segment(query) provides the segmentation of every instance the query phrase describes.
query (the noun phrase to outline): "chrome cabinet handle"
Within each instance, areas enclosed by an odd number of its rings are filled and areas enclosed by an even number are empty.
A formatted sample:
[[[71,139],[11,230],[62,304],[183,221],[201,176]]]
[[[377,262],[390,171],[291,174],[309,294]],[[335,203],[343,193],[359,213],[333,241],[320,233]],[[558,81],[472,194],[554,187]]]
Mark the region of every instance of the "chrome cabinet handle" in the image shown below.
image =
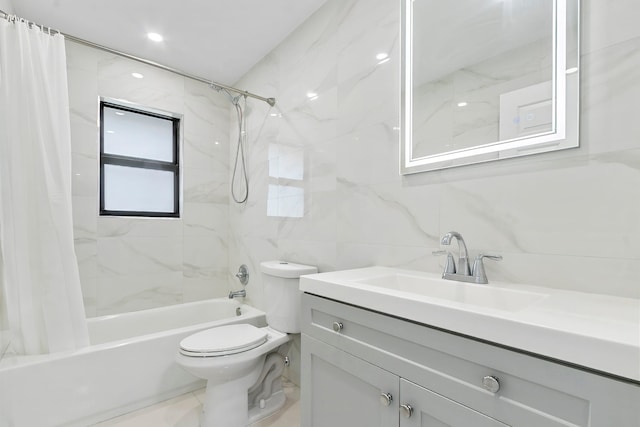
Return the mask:
[[[344,326],[342,322],[336,322],[338,321],[334,322],[333,323],[333,330],[336,332],[340,332],[343,330]]]
[[[406,404],[404,404],[400,406],[400,411],[403,417],[408,418],[410,418],[411,417],[413,413],[413,409],[410,405]]]
[[[390,405],[393,400],[392,395],[388,393],[381,393],[379,400],[382,406],[386,406],[386,407],[390,406]]]
[[[500,387],[500,383],[498,379],[494,376],[485,376],[482,381],[483,387],[487,390],[493,393],[495,393],[499,391]]]

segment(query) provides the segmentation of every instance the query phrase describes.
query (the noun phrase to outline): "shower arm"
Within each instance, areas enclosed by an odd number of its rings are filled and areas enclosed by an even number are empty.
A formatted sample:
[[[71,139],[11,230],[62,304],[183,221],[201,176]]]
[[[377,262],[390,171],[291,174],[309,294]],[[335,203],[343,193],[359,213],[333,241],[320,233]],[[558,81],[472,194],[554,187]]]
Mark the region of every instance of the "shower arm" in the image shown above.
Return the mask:
[[[54,32],[63,36],[70,41],[101,50],[139,62],[177,74],[206,84],[213,88],[219,88],[234,92],[246,97],[251,97],[266,102],[272,107],[276,104],[275,98],[267,98],[242,90],[193,75],[187,73],[177,69],[170,67],[120,51],[73,36],[43,25],[24,20],[32,25],[35,25],[43,30],[53,34]],[[8,19],[13,16],[0,9],[0,19]]]

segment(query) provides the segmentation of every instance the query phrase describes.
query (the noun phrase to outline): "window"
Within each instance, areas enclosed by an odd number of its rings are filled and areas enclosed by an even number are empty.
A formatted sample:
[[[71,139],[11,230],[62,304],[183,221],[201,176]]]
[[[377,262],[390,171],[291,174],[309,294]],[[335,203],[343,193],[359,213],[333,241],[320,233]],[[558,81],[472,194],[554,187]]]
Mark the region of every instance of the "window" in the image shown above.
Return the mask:
[[[138,216],[153,217],[179,217],[179,179],[178,146],[180,119],[173,117],[131,108],[102,101],[100,108],[100,215]]]

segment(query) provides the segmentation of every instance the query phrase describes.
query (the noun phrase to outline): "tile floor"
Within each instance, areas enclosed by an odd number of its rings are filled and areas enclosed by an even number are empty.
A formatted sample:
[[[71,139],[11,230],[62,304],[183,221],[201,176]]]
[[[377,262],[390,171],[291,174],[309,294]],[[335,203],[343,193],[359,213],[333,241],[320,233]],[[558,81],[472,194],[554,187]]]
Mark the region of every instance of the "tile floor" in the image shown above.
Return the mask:
[[[103,422],[94,425],[94,427],[199,427],[198,417],[202,407],[202,402],[205,389],[200,389],[134,412]],[[285,381],[284,388],[287,399],[284,407],[279,411],[271,416],[251,425],[250,427],[300,427],[299,405],[300,391],[298,387],[291,383]]]

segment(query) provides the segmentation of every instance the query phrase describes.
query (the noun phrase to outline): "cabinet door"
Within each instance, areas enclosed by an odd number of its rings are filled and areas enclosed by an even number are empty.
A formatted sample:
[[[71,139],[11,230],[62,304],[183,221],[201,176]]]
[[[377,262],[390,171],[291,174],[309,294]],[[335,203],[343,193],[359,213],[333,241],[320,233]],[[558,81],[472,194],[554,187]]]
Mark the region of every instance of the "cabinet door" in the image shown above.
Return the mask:
[[[398,427],[398,411],[399,377],[351,355],[303,334],[302,339],[302,370],[301,374],[302,392],[302,427]],[[391,400],[387,402],[383,394],[391,395]]]
[[[401,400],[399,405],[406,405],[405,408],[400,407],[400,427],[506,427],[507,425],[433,392],[408,381],[400,378],[400,390]],[[407,411],[406,406],[411,407],[411,412]]]

